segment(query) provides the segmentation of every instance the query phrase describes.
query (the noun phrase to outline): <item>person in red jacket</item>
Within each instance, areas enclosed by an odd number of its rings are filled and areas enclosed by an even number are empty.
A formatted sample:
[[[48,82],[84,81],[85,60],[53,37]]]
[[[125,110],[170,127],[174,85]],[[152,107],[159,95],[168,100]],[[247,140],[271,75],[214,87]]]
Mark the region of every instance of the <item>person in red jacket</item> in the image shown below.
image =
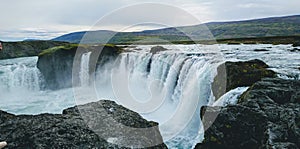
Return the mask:
[[[0,52],[3,48],[1,42],[0,43]]]

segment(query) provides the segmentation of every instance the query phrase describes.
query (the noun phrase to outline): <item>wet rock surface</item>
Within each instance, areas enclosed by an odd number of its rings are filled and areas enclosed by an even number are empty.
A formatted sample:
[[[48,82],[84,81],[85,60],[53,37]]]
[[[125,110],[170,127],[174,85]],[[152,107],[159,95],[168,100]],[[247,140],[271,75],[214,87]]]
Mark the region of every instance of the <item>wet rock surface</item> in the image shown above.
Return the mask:
[[[204,127],[208,128],[205,134],[205,140],[201,143],[197,144],[196,148],[274,148],[300,148],[300,80],[285,80],[278,78],[265,78],[250,87],[240,98],[238,104],[221,108],[215,107],[202,107],[202,116]],[[218,115],[215,121],[210,121],[212,116]]]
[[[166,148],[162,141],[162,138],[158,129],[158,124],[155,122],[147,121],[141,117],[138,113],[129,110],[111,101],[102,100],[100,101],[65,109],[62,114],[51,114],[29,115],[14,115],[0,110],[0,140],[6,140],[8,144],[6,148],[88,148],[129,148],[133,147],[142,148]]]
[[[253,51],[258,52],[265,52],[270,50],[264,49],[256,49]]]
[[[292,48],[294,49],[290,49],[289,51],[294,52],[299,52],[300,50],[299,48]]]

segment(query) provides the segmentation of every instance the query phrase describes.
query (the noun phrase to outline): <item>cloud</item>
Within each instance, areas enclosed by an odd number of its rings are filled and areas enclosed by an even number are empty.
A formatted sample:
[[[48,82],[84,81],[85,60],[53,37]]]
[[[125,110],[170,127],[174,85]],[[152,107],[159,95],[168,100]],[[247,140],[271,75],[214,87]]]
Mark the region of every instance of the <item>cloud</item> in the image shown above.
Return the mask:
[[[70,32],[86,30],[90,29],[101,17],[105,17],[106,14],[115,12],[119,8],[124,8],[144,1],[138,0],[117,0],[113,1],[99,0],[53,0],[49,1],[33,0],[10,0],[1,2],[0,40],[21,40],[28,38],[50,39],[57,36]],[[149,9],[141,8],[130,11],[126,11],[122,14],[116,15],[109,19],[98,28],[112,30],[126,29],[131,31],[156,28],[160,25],[174,25],[178,26],[194,24],[196,21],[185,16],[185,12],[197,17],[199,22],[218,21],[222,21],[247,19],[295,14],[299,13],[298,7],[300,4],[300,0],[291,0],[287,1],[275,0],[226,0],[228,1],[220,0],[166,0],[162,2],[161,0],[152,0],[149,2],[154,2],[172,5],[183,9],[178,11],[174,11],[170,8],[163,11],[156,8]],[[145,24],[133,27],[137,22],[144,22]],[[151,21],[146,22],[152,17]]]

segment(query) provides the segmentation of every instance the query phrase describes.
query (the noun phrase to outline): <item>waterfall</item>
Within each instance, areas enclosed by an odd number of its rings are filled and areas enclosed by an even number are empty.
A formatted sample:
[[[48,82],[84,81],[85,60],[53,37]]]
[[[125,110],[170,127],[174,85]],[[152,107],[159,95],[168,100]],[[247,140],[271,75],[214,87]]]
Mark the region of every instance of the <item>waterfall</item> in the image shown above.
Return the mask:
[[[248,89],[250,87],[239,87],[235,89],[229,91],[221,97],[215,102],[214,101],[213,106],[219,106],[224,107],[231,104],[232,105],[234,105],[238,103],[238,97]]]
[[[81,86],[88,86],[89,84],[89,76],[90,78],[89,69],[89,63],[91,52],[87,52],[87,53],[82,54],[80,67],[79,78],[80,76],[80,82]]]
[[[203,138],[203,134],[201,131],[200,110],[200,106],[209,104],[213,98],[211,90],[211,83],[215,75],[216,69],[220,62],[213,53],[198,53],[187,51],[176,51],[172,50],[153,54],[149,52],[149,47],[145,47],[140,51],[121,53],[115,61],[108,62],[99,68],[95,74],[95,82],[98,98],[94,100],[105,99],[110,99],[142,115],[145,119],[159,122],[160,131],[167,145],[171,148],[191,148]],[[22,111],[29,113],[36,111],[46,110],[45,107],[51,107],[49,111],[55,110],[63,107],[74,106],[71,90],[60,90],[56,92],[50,91],[40,91],[40,85],[43,81],[39,71],[36,67],[37,57],[22,58],[0,61],[0,74],[1,90],[9,90],[8,94],[1,92],[0,99],[11,99],[8,105],[1,105],[5,109],[13,109],[14,112],[19,113]],[[91,52],[86,52],[81,57],[79,73],[80,84],[85,90],[80,102],[76,99],[76,103],[91,102],[89,95],[92,71],[91,73],[89,67]]]
[[[38,57],[25,57],[23,58],[19,58],[3,60],[0,60],[0,98],[1,102],[0,105],[0,109],[11,113],[18,114],[29,114],[52,113],[61,113],[62,110],[75,105],[73,96],[72,89],[66,89],[54,91],[46,90],[41,89],[44,84],[44,80],[37,66]]]
[[[200,110],[201,106],[209,104],[213,99],[211,88],[211,84],[216,73],[216,69],[220,63],[219,59],[215,57],[212,53],[207,54],[203,53],[192,54],[189,52],[178,52],[172,51],[153,54],[145,50],[137,52],[122,53],[115,62],[112,62],[102,67],[97,73],[96,77],[97,93],[100,99],[111,99],[128,108],[139,113],[148,120],[159,122],[161,134],[169,147],[182,148],[191,148],[203,138],[203,134],[201,131]]]
[[[40,85],[42,81],[40,72],[36,66],[37,61],[38,57],[32,57],[28,58],[20,58],[16,59],[2,60],[0,63],[0,85],[3,90],[14,91],[26,90],[33,91],[37,91],[40,89]]]
[[[61,113],[63,109],[79,104],[91,102],[89,93],[95,90],[87,87],[89,83],[94,83],[98,98],[91,100],[108,99],[113,100],[122,105],[142,115],[145,119],[159,122],[160,131],[169,148],[191,148],[203,139],[203,135],[200,117],[200,107],[203,105],[214,105],[223,106],[237,102],[237,97],[248,88],[243,87],[233,90],[222,96],[216,103],[212,104],[213,98],[211,87],[211,83],[216,73],[216,69],[224,60],[218,56],[218,52],[215,52],[206,46],[196,45],[201,47],[196,49],[195,45],[176,45],[176,47],[170,47],[164,44],[164,47],[170,50],[153,54],[149,52],[152,45],[145,45],[127,49],[128,52],[121,53],[116,60],[108,62],[99,68],[94,73],[89,71],[89,66],[91,53],[89,52],[82,55],[79,67],[79,80],[84,89],[81,93],[82,99],[74,99],[74,90],[70,88],[53,91],[40,91],[43,80],[36,66],[38,57],[30,57],[4,60],[0,60],[0,98],[2,102],[0,109],[17,114]],[[265,45],[220,45],[223,52],[227,60],[236,61],[238,60],[263,59],[277,72],[285,76],[299,74],[299,53],[291,52],[288,51],[289,46],[285,45],[266,45],[273,48],[265,55],[252,50],[266,48]],[[92,82],[91,75],[96,79]]]

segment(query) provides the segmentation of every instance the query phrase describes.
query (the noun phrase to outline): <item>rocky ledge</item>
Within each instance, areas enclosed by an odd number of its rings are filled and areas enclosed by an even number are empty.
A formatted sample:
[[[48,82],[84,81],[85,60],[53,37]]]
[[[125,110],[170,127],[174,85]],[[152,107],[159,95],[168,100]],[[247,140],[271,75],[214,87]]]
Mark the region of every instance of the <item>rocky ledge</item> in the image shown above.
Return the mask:
[[[100,101],[65,109],[62,114],[51,114],[29,115],[14,115],[0,110],[0,140],[6,140],[8,144],[6,148],[89,148],[145,148],[167,148],[163,142],[156,122],[147,121],[138,114],[123,107],[111,101],[102,100]]]
[[[252,149],[261,148],[300,148],[300,80],[285,80],[278,78],[265,78],[252,85],[239,99],[239,103],[236,105],[231,105],[223,108],[217,107],[202,107],[202,120],[205,128],[208,128],[205,134],[205,140],[201,143],[197,144],[196,148],[254,148]],[[210,121],[210,117],[218,115],[214,122]]]

